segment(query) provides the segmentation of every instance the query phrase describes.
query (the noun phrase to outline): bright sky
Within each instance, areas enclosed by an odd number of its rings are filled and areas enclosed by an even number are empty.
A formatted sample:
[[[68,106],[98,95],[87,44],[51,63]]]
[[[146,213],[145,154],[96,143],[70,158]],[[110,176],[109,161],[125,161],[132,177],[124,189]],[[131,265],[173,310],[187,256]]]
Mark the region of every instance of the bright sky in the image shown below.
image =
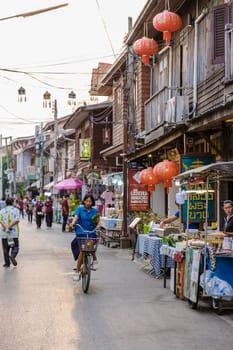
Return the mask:
[[[69,0],[10,0],[6,1],[0,0],[0,18],[49,7],[63,3],[69,2],[69,6],[50,12],[27,18],[16,18],[0,22],[0,41],[1,47],[0,68],[0,133],[5,137],[13,136],[13,138],[34,135],[35,125],[48,121],[53,119],[51,112],[42,108],[43,94],[47,89],[51,94],[53,99],[58,99],[58,117],[69,114],[71,110],[67,103],[68,93],[72,90],[76,93],[78,101],[88,100],[91,78],[91,71],[98,66],[98,62],[114,62],[113,50],[117,54],[121,49],[124,36],[127,31],[128,23],[128,16],[133,17],[133,22],[135,22],[147,0]],[[27,103],[18,103],[18,90],[21,85],[26,89]],[[4,69],[12,69],[28,73],[35,79],[23,73],[3,71]],[[65,73],[67,74],[48,74],[55,72]]]

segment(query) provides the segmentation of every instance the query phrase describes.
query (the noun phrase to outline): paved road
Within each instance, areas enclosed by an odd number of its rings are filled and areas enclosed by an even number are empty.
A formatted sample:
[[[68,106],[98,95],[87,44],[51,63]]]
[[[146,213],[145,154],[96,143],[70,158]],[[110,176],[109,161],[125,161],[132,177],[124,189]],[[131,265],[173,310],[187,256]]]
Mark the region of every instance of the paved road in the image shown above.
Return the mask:
[[[21,224],[20,253],[18,259],[18,266],[8,269],[0,268],[0,350],[7,350],[116,350],[169,349],[208,350],[233,350],[233,312],[223,316],[218,316],[205,306],[201,307],[198,311],[190,310],[187,303],[176,299],[170,290],[162,288],[162,281],[154,278],[142,271],[141,265],[137,262],[131,262],[131,252],[127,250],[114,249],[100,246],[98,251],[99,263],[99,270],[93,273],[89,295],[83,294],[79,282],[74,282],[72,277],[74,264],[69,247],[72,237],[72,233],[61,233],[61,225],[55,225],[51,231],[35,229],[35,224],[30,225],[24,220]]]

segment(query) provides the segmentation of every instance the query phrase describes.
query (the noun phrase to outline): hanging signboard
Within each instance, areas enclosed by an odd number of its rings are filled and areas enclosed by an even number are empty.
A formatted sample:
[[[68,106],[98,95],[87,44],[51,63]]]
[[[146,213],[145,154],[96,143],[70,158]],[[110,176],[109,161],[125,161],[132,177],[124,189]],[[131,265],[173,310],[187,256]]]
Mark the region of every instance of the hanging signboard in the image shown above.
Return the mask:
[[[90,138],[86,138],[84,139],[79,139],[79,143],[80,159],[82,161],[89,161],[91,158],[91,140]]]
[[[206,183],[199,183],[189,186],[183,186],[181,189],[191,191],[189,194],[189,222],[194,223],[205,222],[206,218]],[[189,170],[213,163],[214,161],[213,156],[189,156],[183,155],[181,158],[181,172],[185,172]],[[210,181],[208,190],[211,190],[208,194],[208,221],[215,221],[215,203],[214,182]],[[181,208],[182,216],[182,222],[187,222],[187,199]]]
[[[138,174],[139,172],[136,170],[129,169],[129,175],[128,173],[129,179],[129,201],[128,203],[129,207],[129,211],[147,211],[149,208],[149,195],[147,187],[147,185],[141,184],[140,185]]]

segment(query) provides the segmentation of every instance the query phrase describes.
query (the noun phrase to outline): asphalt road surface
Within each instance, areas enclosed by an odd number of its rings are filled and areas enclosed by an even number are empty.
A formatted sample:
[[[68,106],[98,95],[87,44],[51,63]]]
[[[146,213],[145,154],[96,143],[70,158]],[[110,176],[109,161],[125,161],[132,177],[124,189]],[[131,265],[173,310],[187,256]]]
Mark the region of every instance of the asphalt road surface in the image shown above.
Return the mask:
[[[61,232],[61,225],[54,225],[52,230],[46,230],[44,225],[41,230],[36,230],[35,223],[29,225],[25,219],[21,221],[20,250],[17,267],[2,268],[3,260],[1,252],[0,279],[0,350],[142,350],[146,349],[163,350],[178,349],[199,350],[233,350],[233,311],[228,311],[222,316],[218,316],[205,304],[196,310],[191,310],[186,302],[176,299],[168,287],[164,290],[162,280],[153,277],[144,272],[141,263],[131,261],[131,251],[104,247],[100,245],[98,249],[99,269],[93,273],[89,292],[86,296],[82,291],[80,282],[73,281],[73,271],[74,263],[70,249],[70,242],[74,234]]]

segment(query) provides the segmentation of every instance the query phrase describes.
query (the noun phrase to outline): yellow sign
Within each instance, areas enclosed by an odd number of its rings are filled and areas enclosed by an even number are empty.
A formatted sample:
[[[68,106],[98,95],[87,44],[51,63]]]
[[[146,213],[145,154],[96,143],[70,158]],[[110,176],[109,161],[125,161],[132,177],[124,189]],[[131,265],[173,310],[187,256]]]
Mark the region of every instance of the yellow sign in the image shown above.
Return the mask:
[[[79,142],[80,158],[80,160],[87,161],[89,161],[91,158],[91,139],[89,138],[85,138],[87,139],[80,139]]]

